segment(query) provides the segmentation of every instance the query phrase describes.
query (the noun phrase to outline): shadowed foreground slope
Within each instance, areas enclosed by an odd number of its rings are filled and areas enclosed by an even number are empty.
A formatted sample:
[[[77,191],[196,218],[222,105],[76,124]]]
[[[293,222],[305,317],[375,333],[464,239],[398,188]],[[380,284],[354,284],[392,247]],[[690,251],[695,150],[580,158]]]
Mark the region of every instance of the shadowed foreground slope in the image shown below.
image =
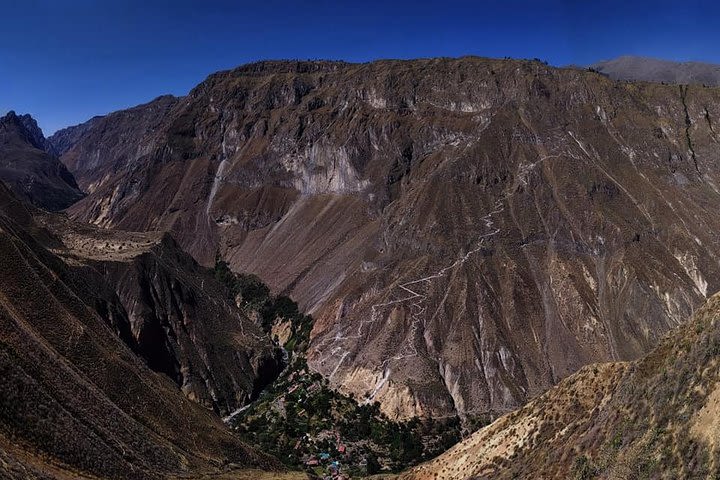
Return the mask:
[[[653,478],[716,478],[720,470],[720,294],[716,294],[694,315],[693,319],[673,332],[645,357],[633,363],[612,363],[587,366],[521,409],[497,420],[436,459],[402,476],[404,480],[532,478],[630,479]]]
[[[273,470],[279,467],[275,461],[252,450],[227,430],[216,415],[185,397],[170,379],[152,371],[128,347],[98,311],[103,304],[111,320],[121,309],[103,298],[103,286],[85,271],[68,264],[44,246],[61,245],[56,237],[36,224],[31,212],[0,184],[0,310],[0,478],[82,478],[149,479],[185,476],[192,478],[244,468]]]

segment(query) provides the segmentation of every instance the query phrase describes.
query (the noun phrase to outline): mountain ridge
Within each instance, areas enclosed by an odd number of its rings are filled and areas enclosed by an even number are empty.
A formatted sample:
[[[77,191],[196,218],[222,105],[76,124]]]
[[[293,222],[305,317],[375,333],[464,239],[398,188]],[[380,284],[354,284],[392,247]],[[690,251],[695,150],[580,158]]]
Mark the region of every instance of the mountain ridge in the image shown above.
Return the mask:
[[[680,62],[639,56],[626,55],[613,59],[594,63],[589,67],[614,79],[629,81],[647,81],[659,83],[688,84],[715,86],[720,86],[720,65],[709,63],[693,61]]]
[[[308,358],[310,365],[347,393],[368,401],[379,400],[390,417],[498,414],[514,408],[589,362],[636,358],[650,349],[662,334],[680,322],[718,286],[717,240],[708,235],[719,220],[711,207],[717,196],[717,89],[617,83],[593,72],[549,67],[541,62],[465,58],[375,62],[328,67],[262,64],[213,75],[177,102],[149,104],[128,113],[126,120],[102,119],[62,156],[90,196],[68,209],[72,217],[104,227],[170,231],[202,264],[211,264],[217,250],[234,270],[258,274],[276,292],[290,294],[316,319]]]
[[[14,111],[10,111],[0,121],[0,179],[6,182],[17,195],[42,208],[50,210],[62,210],[84,197],[73,176],[57,158],[56,153],[50,142],[45,137],[34,119],[29,114],[17,115]]]

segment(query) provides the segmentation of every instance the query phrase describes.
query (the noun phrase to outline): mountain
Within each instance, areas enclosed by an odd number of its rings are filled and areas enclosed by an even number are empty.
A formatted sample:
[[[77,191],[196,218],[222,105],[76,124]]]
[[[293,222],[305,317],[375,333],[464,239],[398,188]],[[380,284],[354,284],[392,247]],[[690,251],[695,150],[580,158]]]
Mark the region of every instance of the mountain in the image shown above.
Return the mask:
[[[718,435],[720,431],[720,376],[718,368],[720,356],[720,293],[710,298],[690,322],[675,330],[644,358],[631,363],[612,363],[587,366],[521,409],[497,420],[435,459],[400,478],[417,480],[532,478],[707,478],[719,472]]]
[[[160,127],[159,123],[178,102],[178,98],[169,95],[160,97],[150,103],[102,117],[95,117],[85,123],[60,130],[50,137],[49,142],[62,157],[63,162],[72,171],[77,173],[77,178],[82,177],[81,186],[85,191],[92,192],[95,188],[94,182],[99,182],[104,176],[116,173],[114,168],[122,169],[145,155],[144,151],[148,146],[138,141],[140,137],[151,136]],[[111,124],[111,130],[105,130]]]
[[[106,312],[118,335],[156,371],[164,373],[174,380],[189,397],[225,415],[239,408],[258,395],[263,386],[272,381],[282,368],[281,353],[275,350],[268,336],[237,308],[210,270],[201,267],[166,234],[128,232],[95,228],[54,214],[42,215],[38,212],[35,216],[61,243],[63,247],[53,248],[53,252],[85,271],[87,276],[105,288],[120,312]],[[64,152],[63,138],[71,139],[84,131],[70,128],[57,133],[53,145],[44,138],[34,119],[28,115],[18,117],[11,113],[3,121],[8,125],[16,125],[16,136],[37,150]],[[35,203],[46,206],[53,195],[45,187],[36,191]],[[57,159],[49,156],[44,160],[57,163],[74,184],[74,178]],[[93,125],[96,117],[83,126]]]
[[[107,228],[168,232],[203,265],[212,265],[217,252],[235,271],[255,273],[275,291],[292,296],[315,320],[307,355],[309,365],[338,388],[364,402],[378,401],[389,418],[462,416],[465,420],[512,411],[589,363],[635,359],[649,351],[666,332],[679,324],[714,291],[720,290],[720,212],[720,161],[717,126],[720,115],[720,89],[619,83],[593,72],[553,68],[539,62],[470,58],[358,63],[263,61],[212,75],[183,98],[162,97],[145,105],[95,119],[70,141],[63,137],[63,159],[88,195],[67,210],[72,218]]]
[[[675,84],[689,84],[713,86],[720,86],[720,65],[698,62],[676,62],[636,56],[622,56],[615,59],[598,62],[590,67],[616,80],[641,81]]]
[[[83,197],[72,175],[53,153],[54,149],[46,140],[34,119],[29,115],[19,116],[12,111],[0,119],[0,180],[4,181],[20,198],[25,199],[42,208],[49,210],[62,210]]]
[[[188,397],[226,416],[256,397],[264,386],[271,382],[282,369],[281,351],[275,349],[267,335],[237,307],[210,270],[199,266],[190,256],[183,252],[168,234],[126,232],[114,230],[104,230],[71,221],[63,216],[48,214],[35,217],[61,244],[52,246],[51,251],[73,266],[88,282],[106,288],[94,294],[113,308],[100,305],[96,308],[131,349],[144,359],[150,368],[171,378]]]
[[[96,116],[81,124],[58,130],[51,136],[52,140],[47,141],[50,146],[50,149],[58,155],[62,155],[86,133],[93,128],[93,126],[103,118],[103,116]]]
[[[185,397],[171,377],[151,370],[144,359],[128,345],[129,339],[144,328],[123,310],[122,302],[105,281],[100,263],[92,267],[86,259],[100,248],[120,248],[106,237],[100,247],[83,240],[71,250],[55,232],[44,225],[49,214],[37,211],[17,200],[7,188],[0,184],[0,245],[3,274],[0,278],[0,400],[0,477],[22,479],[106,478],[123,479],[198,478],[213,474],[213,478],[261,478],[261,474],[243,473],[248,470],[281,471],[279,463],[245,445],[225,427],[216,414]],[[174,302],[178,308],[192,310],[192,302],[178,295],[189,293],[182,272],[176,279]],[[106,262],[131,262],[125,249],[112,255],[103,255]],[[126,238],[128,248],[140,249],[145,237]],[[176,329],[177,343],[184,349],[183,331]],[[200,323],[200,318],[186,318],[186,322]],[[170,267],[178,259],[164,258]],[[142,353],[142,336],[137,343]],[[152,275],[161,275],[159,266]],[[166,333],[173,333],[165,323]],[[203,366],[196,366],[199,375]],[[191,325],[184,327],[194,333]]]

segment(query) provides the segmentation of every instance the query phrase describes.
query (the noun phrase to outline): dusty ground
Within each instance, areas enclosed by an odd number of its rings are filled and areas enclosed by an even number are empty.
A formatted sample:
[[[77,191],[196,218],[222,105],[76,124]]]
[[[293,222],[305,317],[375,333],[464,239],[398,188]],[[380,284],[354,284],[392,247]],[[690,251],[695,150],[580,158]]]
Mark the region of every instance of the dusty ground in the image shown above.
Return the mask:
[[[71,221],[59,215],[38,215],[37,220],[56,233],[59,237],[63,245],[55,248],[54,252],[70,259],[75,258],[87,260],[114,261],[128,261],[148,251],[161,242],[163,236],[162,232],[129,232],[103,229],[93,226]]]

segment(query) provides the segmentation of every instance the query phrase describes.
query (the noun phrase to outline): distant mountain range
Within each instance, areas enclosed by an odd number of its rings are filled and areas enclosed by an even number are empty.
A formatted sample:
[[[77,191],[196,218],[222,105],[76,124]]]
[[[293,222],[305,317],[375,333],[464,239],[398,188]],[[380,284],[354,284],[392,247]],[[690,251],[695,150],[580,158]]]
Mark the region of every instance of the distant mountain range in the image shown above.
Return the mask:
[[[622,56],[615,59],[597,62],[590,67],[617,80],[642,81],[678,84],[703,84],[709,86],[720,86],[720,65],[700,62],[677,62],[637,56]]]

